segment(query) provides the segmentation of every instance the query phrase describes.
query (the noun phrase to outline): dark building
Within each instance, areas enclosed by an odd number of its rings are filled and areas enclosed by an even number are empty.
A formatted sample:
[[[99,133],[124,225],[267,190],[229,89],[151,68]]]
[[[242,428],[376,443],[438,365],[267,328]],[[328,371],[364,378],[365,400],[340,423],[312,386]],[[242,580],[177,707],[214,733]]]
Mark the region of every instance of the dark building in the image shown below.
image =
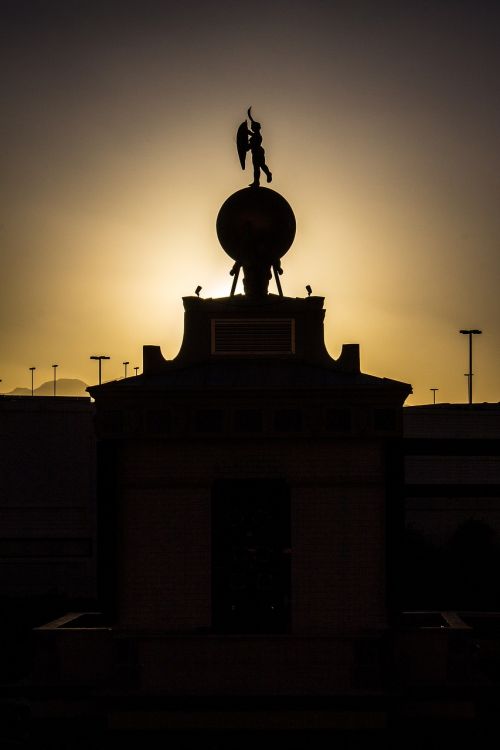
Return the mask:
[[[222,244],[235,261],[232,295],[221,299],[184,298],[185,318],[183,343],[176,359],[165,361],[159,347],[144,347],[143,375],[89,388],[96,407],[100,622],[90,615],[65,617],[39,630],[39,655],[34,681],[95,686],[106,706],[101,709],[115,728],[146,725],[154,714],[160,726],[181,726],[189,708],[189,726],[258,727],[262,719],[258,701],[265,700],[270,712],[266,721],[284,730],[294,725],[290,709],[300,700],[302,727],[379,726],[385,716],[365,696],[380,696],[387,681],[387,637],[399,614],[397,545],[403,526],[402,406],[411,386],[360,372],[358,345],[345,344],[337,361],[325,350],[323,324],[325,314],[322,297],[288,298],[281,293],[279,260],[292,242],[296,223],[287,202],[272,190],[251,188],[232,195],[220,211],[217,228]],[[233,294],[241,267],[244,274],[245,295]],[[267,293],[272,271],[279,294]],[[242,719],[237,701],[243,701],[247,711]],[[147,719],[139,707],[147,699]],[[316,703],[305,710],[311,695]]]
[[[185,338],[177,359],[167,363],[156,347],[145,347],[144,375],[91,389],[96,401],[101,480],[106,491],[100,502],[109,525],[104,537],[112,540],[105,597],[120,627],[195,633],[283,633],[291,646],[293,636],[363,637],[387,626],[390,618],[386,558],[390,537],[390,504],[393,500],[394,463],[402,427],[401,405],[410,387],[360,373],[357,346],[346,346],[336,362],[324,351],[322,298],[293,299],[270,294],[263,300],[234,297],[216,300],[185,297]],[[289,664],[282,682],[290,688]],[[302,667],[300,680],[308,680]]]
[[[89,398],[0,396],[0,595],[2,599],[11,598],[15,602],[51,599],[81,607],[83,602],[96,599],[95,440],[92,405]]]
[[[435,609],[500,611],[500,586],[497,573],[500,565],[500,404],[440,404],[429,406],[406,407],[404,411],[405,493],[405,535],[404,558],[406,569],[404,594],[402,603],[405,609],[431,610]]]
[[[402,405],[411,387],[360,373],[358,346],[346,345],[337,361],[328,356],[323,339],[323,299],[311,296],[300,300],[266,292],[272,259],[266,247],[248,269],[242,256],[246,294],[220,299],[184,298],[185,330],[181,351],[173,361],[164,360],[158,347],[145,347],[143,376],[89,389],[96,401],[99,457],[101,528],[106,544],[102,595],[112,620],[121,630],[164,633],[156,643],[157,657],[139,658],[142,685],[168,692],[294,693],[352,687],[358,676],[356,651],[363,640],[384,632],[390,622],[390,574],[388,560],[393,520],[394,485],[402,430]],[[227,200],[218,219],[219,236],[238,260],[240,222],[250,220],[278,245],[293,215],[285,201],[271,190],[244,189]],[[325,638],[329,654],[321,680],[310,649],[324,653]],[[136,649],[152,648],[134,637]],[[166,660],[171,665],[167,673],[160,665]],[[255,660],[248,660],[248,649],[255,651]]]
[[[16,740],[25,734],[26,700],[16,701],[20,689],[11,683],[29,678],[33,668],[34,629],[64,612],[95,608],[96,594],[96,530],[95,441],[92,406],[89,398],[0,396],[0,745],[8,747],[11,729]]]

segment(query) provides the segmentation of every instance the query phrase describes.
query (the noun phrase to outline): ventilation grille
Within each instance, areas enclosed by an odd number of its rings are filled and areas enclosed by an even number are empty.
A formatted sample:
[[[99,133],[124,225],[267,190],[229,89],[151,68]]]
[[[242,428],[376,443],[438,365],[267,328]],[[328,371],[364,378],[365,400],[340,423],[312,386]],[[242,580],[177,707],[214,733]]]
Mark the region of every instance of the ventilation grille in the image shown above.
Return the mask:
[[[211,348],[212,354],[247,355],[295,354],[295,319],[225,319],[212,319],[212,343]]]

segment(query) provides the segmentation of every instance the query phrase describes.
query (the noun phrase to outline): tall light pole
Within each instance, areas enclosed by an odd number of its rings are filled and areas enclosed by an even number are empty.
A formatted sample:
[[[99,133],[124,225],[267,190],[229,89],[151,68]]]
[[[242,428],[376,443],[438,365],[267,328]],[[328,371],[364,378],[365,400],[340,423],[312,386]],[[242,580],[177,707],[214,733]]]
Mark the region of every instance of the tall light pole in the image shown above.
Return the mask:
[[[58,364],[53,364],[52,367],[54,371],[53,382],[53,395],[55,398],[56,394],[56,369],[58,366]]]
[[[135,374],[136,377],[138,375],[138,371],[139,367],[138,366],[134,366]]]
[[[101,384],[101,366],[102,360],[109,360],[110,358],[109,356],[103,355],[94,355],[90,356],[91,361],[92,360],[97,360],[99,364],[98,375],[99,380],[98,381],[100,386]]]
[[[34,371],[37,369],[34,366],[29,368],[31,372],[31,395],[33,398],[34,394]]]
[[[461,334],[468,335],[469,339],[469,373],[467,374],[468,378],[468,403],[472,405],[472,380],[473,376],[472,359],[472,336],[480,333],[481,335],[482,331],[477,329],[461,329],[460,332]]]
[[[438,388],[430,388],[430,389],[433,393],[433,403],[435,406],[436,402],[436,392],[440,389]]]
[[[127,375],[127,367],[129,363],[129,361],[125,361],[121,363],[124,365],[124,376],[126,379]]]

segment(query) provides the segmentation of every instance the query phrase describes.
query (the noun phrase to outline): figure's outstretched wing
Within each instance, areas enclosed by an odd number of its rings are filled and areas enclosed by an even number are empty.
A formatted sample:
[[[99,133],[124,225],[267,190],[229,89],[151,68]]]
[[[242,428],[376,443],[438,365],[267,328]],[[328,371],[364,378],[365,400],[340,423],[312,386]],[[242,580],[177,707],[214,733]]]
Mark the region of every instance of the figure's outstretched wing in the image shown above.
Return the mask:
[[[242,122],[238,129],[236,137],[236,142],[238,154],[241,166],[243,170],[245,169],[246,155],[248,148],[248,131],[247,124],[246,120]]]

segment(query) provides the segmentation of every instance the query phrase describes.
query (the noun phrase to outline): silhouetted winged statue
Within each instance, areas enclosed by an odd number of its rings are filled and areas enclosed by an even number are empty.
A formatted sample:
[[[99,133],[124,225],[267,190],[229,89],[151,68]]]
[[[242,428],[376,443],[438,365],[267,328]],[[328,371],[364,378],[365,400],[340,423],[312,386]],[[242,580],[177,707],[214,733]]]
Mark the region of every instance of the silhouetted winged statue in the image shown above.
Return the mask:
[[[248,117],[251,123],[250,129],[248,128],[247,121],[242,122],[238,129],[236,138],[237,144],[237,149],[242,169],[245,169],[246,155],[246,151],[251,151],[254,174],[254,179],[250,186],[255,187],[259,187],[260,183],[260,171],[262,170],[266,176],[269,184],[272,180],[272,174],[267,166],[265,162],[265,152],[262,146],[261,124],[253,119],[251,113],[251,107],[248,108]]]

